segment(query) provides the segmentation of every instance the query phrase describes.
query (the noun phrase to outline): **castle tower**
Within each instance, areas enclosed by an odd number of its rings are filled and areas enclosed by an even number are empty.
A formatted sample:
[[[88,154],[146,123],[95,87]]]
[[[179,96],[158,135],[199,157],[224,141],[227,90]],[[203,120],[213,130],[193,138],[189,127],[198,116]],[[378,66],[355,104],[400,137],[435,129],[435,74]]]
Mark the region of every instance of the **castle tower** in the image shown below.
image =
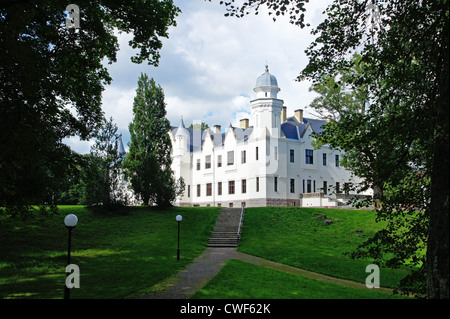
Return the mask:
[[[273,137],[280,137],[281,127],[281,114],[284,101],[277,98],[277,95],[280,90],[276,77],[269,73],[268,65],[264,73],[257,78],[256,84],[254,91],[256,94],[256,99],[250,102],[254,123],[254,127],[259,136],[265,135],[268,132]]]
[[[174,151],[174,156],[182,156],[188,153],[188,146],[189,138],[190,138],[188,130],[186,129],[182,118],[181,119],[180,124],[178,128],[174,137],[175,139],[175,143],[173,151]]]

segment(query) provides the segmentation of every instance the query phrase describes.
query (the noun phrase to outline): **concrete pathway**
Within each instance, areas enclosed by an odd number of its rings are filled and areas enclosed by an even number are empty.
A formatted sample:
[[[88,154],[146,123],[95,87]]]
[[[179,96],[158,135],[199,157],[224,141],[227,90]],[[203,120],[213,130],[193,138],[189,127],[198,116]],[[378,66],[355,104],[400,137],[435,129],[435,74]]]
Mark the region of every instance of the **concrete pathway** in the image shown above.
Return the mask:
[[[212,247],[207,247],[203,253],[191,264],[184,270],[164,284],[166,288],[162,291],[142,296],[141,299],[189,299],[197,290],[202,288],[207,282],[220,272],[228,259],[236,259],[263,267],[325,282],[348,287],[367,289],[365,284],[349,280],[340,279],[275,262],[237,251],[235,247],[220,248]],[[392,289],[382,288],[378,288],[377,291],[388,293],[393,293]]]
[[[187,266],[185,270],[179,273],[176,277],[171,279],[163,285],[167,287],[164,291],[143,296],[140,298],[147,299],[186,299],[192,296],[197,290],[202,288],[205,284],[217,274],[218,274],[227,261],[232,258],[236,258],[236,254],[237,252],[235,247],[223,247],[219,248],[213,247],[207,247],[203,253],[191,264]]]

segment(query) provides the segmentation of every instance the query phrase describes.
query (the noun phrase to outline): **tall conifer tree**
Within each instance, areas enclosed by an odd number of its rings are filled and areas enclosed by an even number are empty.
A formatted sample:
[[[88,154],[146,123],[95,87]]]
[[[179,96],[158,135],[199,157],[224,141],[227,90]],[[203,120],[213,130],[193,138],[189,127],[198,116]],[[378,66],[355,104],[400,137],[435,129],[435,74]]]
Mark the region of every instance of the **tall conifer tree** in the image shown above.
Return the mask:
[[[166,117],[164,94],[163,89],[145,74],[142,74],[138,80],[138,86],[134,100],[133,111],[134,116],[133,120],[129,125],[131,140],[129,152],[124,163],[125,172],[131,183],[133,190],[138,194],[145,205],[156,204],[159,206],[168,206],[175,199],[176,193],[176,183],[171,170],[171,142],[168,133],[170,128],[170,124]]]

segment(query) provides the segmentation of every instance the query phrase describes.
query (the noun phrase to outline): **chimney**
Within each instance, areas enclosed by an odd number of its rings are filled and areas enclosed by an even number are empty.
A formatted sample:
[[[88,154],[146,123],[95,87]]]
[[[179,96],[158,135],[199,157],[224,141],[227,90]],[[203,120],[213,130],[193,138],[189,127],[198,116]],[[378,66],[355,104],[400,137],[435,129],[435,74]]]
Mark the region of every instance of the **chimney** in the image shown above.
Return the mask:
[[[245,118],[246,119],[241,119],[240,122],[240,128],[244,129],[248,129],[249,125],[249,120]]]
[[[298,121],[302,123],[303,121],[303,111],[302,109],[298,109],[294,111],[295,115],[295,117],[296,117]]]
[[[287,107],[285,106],[282,107],[281,116],[281,123],[285,122],[287,118]]]
[[[220,134],[221,132],[221,126],[219,125],[214,125],[214,130],[212,131],[216,134]]]

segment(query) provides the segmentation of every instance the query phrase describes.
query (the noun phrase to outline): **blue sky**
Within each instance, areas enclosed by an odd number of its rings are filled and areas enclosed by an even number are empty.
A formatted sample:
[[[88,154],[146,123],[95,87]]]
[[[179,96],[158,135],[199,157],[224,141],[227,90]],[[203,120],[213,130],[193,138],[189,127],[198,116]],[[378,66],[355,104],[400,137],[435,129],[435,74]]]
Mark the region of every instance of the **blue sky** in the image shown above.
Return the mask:
[[[174,0],[175,4],[183,11],[177,18],[177,26],[169,28],[169,39],[164,39],[159,66],[155,67],[144,64],[133,64],[130,59],[134,54],[127,42],[132,36],[123,33],[118,36],[120,47],[117,63],[107,66],[113,81],[103,92],[103,109],[107,118],[112,117],[119,128],[125,144],[129,142],[128,125],[133,116],[132,112],[133,100],[139,75],[144,72],[164,89],[167,108],[167,117],[173,126],[178,126],[182,115],[185,124],[188,125],[194,121],[203,121],[212,126],[218,124],[224,129],[230,124],[237,126],[240,118],[249,118],[251,125],[250,101],[254,96],[253,90],[257,77],[263,73],[267,61],[270,73],[276,76],[281,90],[277,96],[285,102],[290,117],[295,109],[303,108],[308,117],[308,105],[316,95],[309,91],[310,82],[296,82],[295,79],[308,62],[304,51],[314,39],[310,34],[311,28],[301,29],[288,23],[288,19],[280,16],[276,22],[263,10],[257,15],[249,15],[241,19],[224,17],[225,7],[220,5],[218,0]],[[306,4],[306,20],[314,27],[324,19],[322,12],[330,1],[320,1]],[[79,153],[88,153],[92,142],[82,141],[76,137],[65,140],[67,144]]]

